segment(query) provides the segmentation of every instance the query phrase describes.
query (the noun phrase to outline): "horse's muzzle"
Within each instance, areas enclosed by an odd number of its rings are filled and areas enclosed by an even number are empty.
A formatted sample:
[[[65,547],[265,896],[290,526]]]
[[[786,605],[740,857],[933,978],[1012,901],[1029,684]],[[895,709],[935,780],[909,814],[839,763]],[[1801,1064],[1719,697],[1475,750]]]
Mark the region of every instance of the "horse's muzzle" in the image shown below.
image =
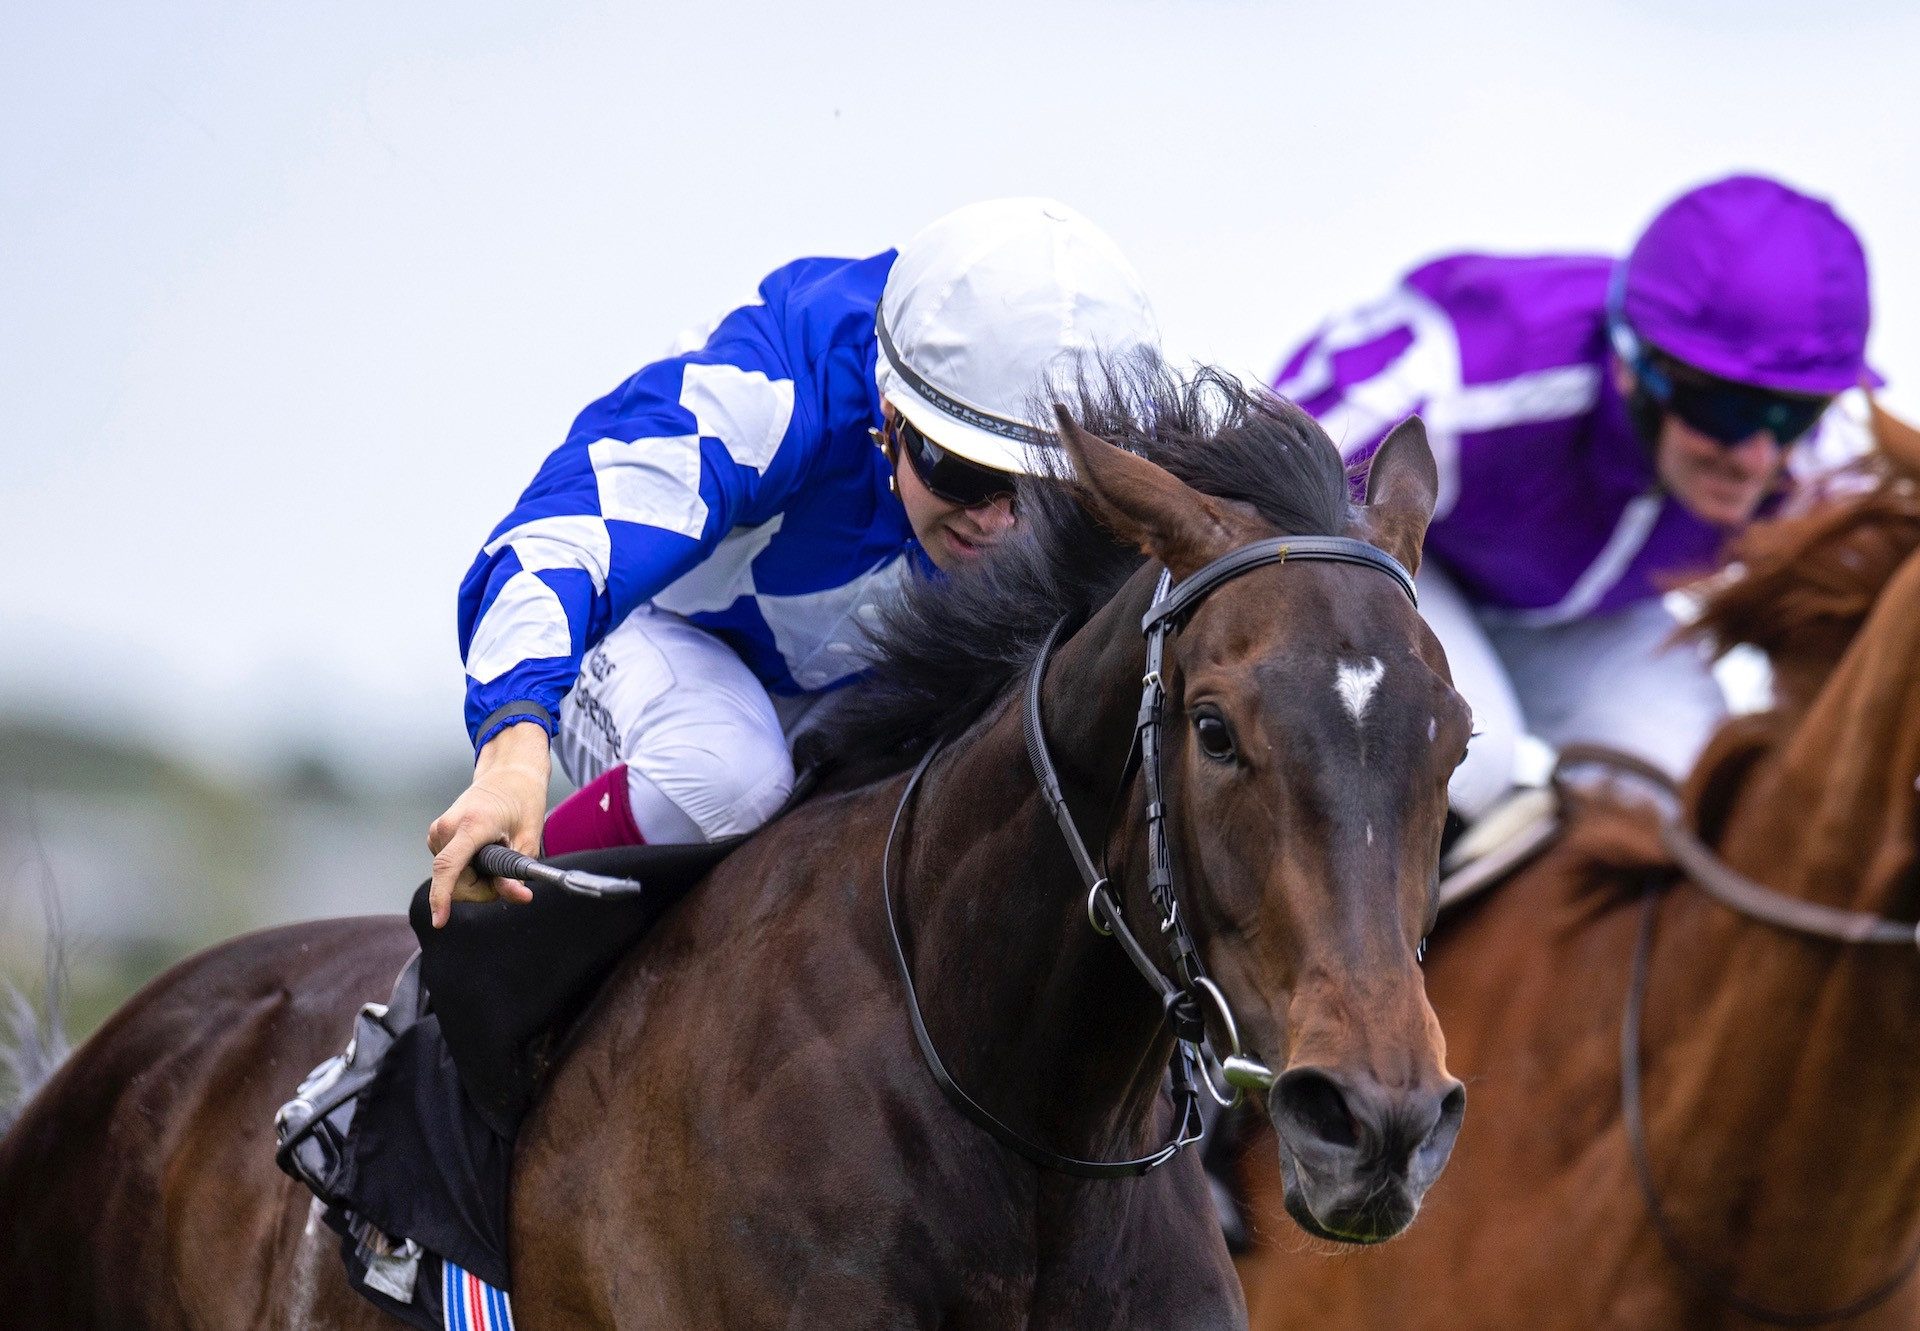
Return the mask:
[[[1322,1068],[1296,1067],[1279,1076],[1268,1105],[1279,1140],[1287,1210],[1310,1233],[1340,1242],[1371,1243],[1394,1237],[1411,1223],[1426,1192],[1445,1165],[1462,1122],[1466,1092],[1460,1082],[1449,1077],[1432,1085],[1389,1091],[1368,1074],[1339,1074]]]

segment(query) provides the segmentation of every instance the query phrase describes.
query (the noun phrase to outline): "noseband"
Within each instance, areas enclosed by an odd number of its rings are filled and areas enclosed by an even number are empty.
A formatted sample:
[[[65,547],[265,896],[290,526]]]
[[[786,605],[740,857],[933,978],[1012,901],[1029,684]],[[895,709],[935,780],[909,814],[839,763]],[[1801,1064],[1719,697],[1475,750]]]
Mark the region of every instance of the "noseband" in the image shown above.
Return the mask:
[[[1033,771],[1086,889],[1088,921],[1098,933],[1114,937],[1133,966],[1157,995],[1176,1040],[1169,1070],[1178,1123],[1174,1137],[1151,1154],[1127,1160],[1088,1160],[1057,1154],[1025,1138],[978,1104],[951,1077],[934,1047],[923,1020],[892,903],[889,867],[900,822],[918,783],[941,745],[933,744],[911,774],[897,806],[883,855],[882,884],[894,954],[905,988],[912,1030],[931,1075],[954,1107],[1005,1146],[1038,1166],[1081,1177],[1108,1178],[1141,1175],[1165,1162],[1202,1135],[1197,1079],[1223,1105],[1232,1104],[1243,1090],[1269,1090],[1276,1077],[1269,1067],[1241,1051],[1236,1023],[1221,991],[1207,975],[1180,908],[1166,828],[1168,807],[1163,794],[1161,728],[1165,689],[1161,673],[1167,639],[1180,628],[1200,601],[1220,585],[1254,569],[1294,561],[1336,562],[1368,568],[1388,575],[1417,607],[1414,580],[1396,559],[1367,542],[1345,537],[1317,536],[1259,540],[1228,552],[1177,584],[1163,571],[1141,628],[1146,640],[1146,666],[1135,732],[1118,786],[1123,794],[1137,770],[1146,780],[1147,886],[1172,963],[1170,974],[1157,965],[1130,927],[1106,872],[1095,862],[1073,819],[1044,735],[1040,694],[1049,659],[1067,621],[1054,625],[1030,673],[1025,693],[1024,732]],[[1218,1016],[1227,1047],[1220,1069],[1235,1093],[1230,1099],[1215,1089],[1203,1052],[1209,1007]]]

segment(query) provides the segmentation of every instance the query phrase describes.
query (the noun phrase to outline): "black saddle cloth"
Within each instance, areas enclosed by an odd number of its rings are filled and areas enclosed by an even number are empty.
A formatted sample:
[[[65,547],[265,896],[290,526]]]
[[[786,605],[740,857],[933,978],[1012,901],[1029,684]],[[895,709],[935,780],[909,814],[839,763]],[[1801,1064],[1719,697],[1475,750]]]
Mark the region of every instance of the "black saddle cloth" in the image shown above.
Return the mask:
[[[534,883],[532,903],[456,903],[446,928],[431,927],[425,883],[415,894],[408,917],[422,949],[421,975],[449,1054],[475,1107],[497,1133],[511,1138],[529,1106],[561,1040],[598,990],[615,964],[661,917],[745,839],[741,835],[704,845],[633,846],[553,857],[555,865],[639,880],[646,890],[636,896],[591,898]]]
[[[745,839],[744,835],[705,845],[628,847],[552,858],[553,864],[639,880],[646,890],[635,896],[592,898],[533,883],[531,903],[456,903],[446,928],[431,927],[426,883],[414,895],[408,918],[420,943],[424,1015],[399,1033],[359,1098],[352,1121],[347,1169],[332,1192],[335,1212],[350,1211],[392,1236],[408,1238],[503,1289],[508,1288],[507,1207],[514,1138],[565,1038],[619,961],[660,918]],[[425,1308],[399,1305],[366,1290],[358,1277],[355,1286],[385,1309],[423,1327]],[[343,1244],[351,1276],[363,1276],[349,1235]]]

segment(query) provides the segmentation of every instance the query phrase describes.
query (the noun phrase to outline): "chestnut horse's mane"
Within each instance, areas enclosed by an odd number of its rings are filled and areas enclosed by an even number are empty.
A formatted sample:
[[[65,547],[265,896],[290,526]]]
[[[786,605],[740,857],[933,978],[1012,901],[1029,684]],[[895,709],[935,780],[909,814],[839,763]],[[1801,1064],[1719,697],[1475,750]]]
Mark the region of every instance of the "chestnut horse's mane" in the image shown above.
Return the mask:
[[[1720,655],[1742,643],[1763,650],[1772,666],[1774,699],[1771,709],[1733,720],[1714,735],[1685,786],[1695,828],[1711,843],[1715,840],[1750,769],[1789,734],[1838,663],[1893,574],[1920,548],[1920,482],[1876,456],[1842,476],[1863,488],[1800,513],[1756,523],[1729,546],[1729,568],[1694,587],[1704,597],[1697,621],[1688,631]],[[1599,885],[1679,872],[1660,845],[1654,814],[1641,806],[1624,806],[1602,794],[1575,798],[1580,812],[1561,848],[1568,868]]]

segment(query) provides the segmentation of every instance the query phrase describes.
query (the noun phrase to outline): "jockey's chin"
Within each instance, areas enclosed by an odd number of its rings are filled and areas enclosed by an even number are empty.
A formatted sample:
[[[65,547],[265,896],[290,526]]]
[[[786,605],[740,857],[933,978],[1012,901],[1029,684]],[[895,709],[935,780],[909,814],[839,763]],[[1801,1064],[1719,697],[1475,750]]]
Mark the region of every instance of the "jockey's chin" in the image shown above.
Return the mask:
[[[985,557],[1004,535],[1004,531],[991,533],[961,531],[951,524],[938,529],[935,541],[925,543],[929,554],[942,569],[950,572],[970,565]]]

